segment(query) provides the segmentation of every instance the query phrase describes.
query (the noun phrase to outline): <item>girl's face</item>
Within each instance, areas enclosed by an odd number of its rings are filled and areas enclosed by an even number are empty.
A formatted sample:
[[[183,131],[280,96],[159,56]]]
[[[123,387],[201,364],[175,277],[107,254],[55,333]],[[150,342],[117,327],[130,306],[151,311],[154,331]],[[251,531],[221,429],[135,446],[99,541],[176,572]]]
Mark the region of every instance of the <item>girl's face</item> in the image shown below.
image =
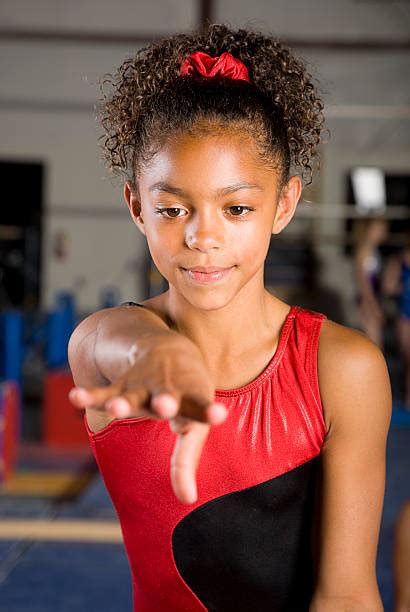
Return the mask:
[[[166,145],[154,158],[139,179],[139,196],[131,192],[128,182],[124,188],[124,195],[135,223],[146,237],[152,258],[157,268],[170,284],[170,292],[175,291],[197,308],[209,310],[219,308],[228,303],[242,290],[252,291],[263,288],[263,268],[272,233],[279,233],[292,218],[301,192],[300,177],[294,176],[279,194],[279,173],[263,165],[258,159],[252,140],[245,136],[230,134],[220,136],[214,135],[197,137],[188,135],[179,137]],[[201,274],[188,270],[199,267],[224,269],[218,274]]]

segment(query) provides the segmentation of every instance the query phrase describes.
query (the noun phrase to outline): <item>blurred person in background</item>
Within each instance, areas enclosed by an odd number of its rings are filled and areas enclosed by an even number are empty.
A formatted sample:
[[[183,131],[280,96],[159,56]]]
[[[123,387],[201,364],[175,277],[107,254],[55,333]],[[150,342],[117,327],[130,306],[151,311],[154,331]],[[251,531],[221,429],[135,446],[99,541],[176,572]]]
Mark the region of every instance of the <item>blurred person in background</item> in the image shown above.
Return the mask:
[[[361,327],[368,337],[382,349],[383,345],[383,327],[385,319],[382,304],[381,280],[382,268],[382,259],[379,248],[380,244],[387,238],[389,229],[387,219],[380,217],[371,217],[373,218],[360,219],[356,221],[354,229],[354,262],[357,287],[356,303],[358,316]]]
[[[410,231],[407,231],[404,247],[397,253],[389,257],[383,275],[381,291],[384,295],[394,297],[396,302],[395,315],[395,326],[396,334],[404,371],[404,406],[406,410],[410,411]]]

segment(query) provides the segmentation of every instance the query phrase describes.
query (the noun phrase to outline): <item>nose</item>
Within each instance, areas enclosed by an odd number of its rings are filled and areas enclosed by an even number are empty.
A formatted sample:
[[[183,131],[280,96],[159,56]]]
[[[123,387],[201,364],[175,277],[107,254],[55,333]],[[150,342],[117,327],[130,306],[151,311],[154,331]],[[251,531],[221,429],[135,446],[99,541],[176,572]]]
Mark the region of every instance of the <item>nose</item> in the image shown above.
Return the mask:
[[[187,225],[185,235],[185,242],[190,249],[206,252],[212,249],[220,248],[223,243],[223,232],[222,221],[218,219],[215,213],[209,212],[205,212],[201,214],[197,213]]]

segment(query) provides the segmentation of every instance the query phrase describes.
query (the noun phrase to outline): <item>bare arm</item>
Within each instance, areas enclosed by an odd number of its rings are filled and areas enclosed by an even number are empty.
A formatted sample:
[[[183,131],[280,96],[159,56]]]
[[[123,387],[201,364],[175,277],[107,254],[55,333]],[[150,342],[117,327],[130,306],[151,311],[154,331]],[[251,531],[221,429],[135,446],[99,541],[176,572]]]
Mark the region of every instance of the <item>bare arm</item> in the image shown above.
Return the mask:
[[[387,435],[391,417],[392,402],[389,376],[384,358],[378,347],[361,333],[329,321],[324,324],[320,340],[318,362],[320,391],[324,408],[330,416],[330,428],[322,450],[322,469],[319,553],[316,590],[310,608],[310,612],[382,612],[383,608],[376,579],[376,556],[385,487],[385,459]]]
[[[77,326],[71,337],[68,348],[69,362],[76,387],[70,393],[70,400],[77,408],[85,408],[88,422],[92,431],[98,431],[115,418],[124,418],[140,416],[169,419],[171,428],[177,434],[175,447],[171,460],[171,478],[175,493],[182,502],[193,503],[196,498],[195,475],[201,452],[211,425],[217,425],[225,419],[227,413],[224,406],[214,402],[214,390],[202,356],[197,346],[186,337],[169,329],[159,316],[147,309],[123,306],[96,312],[85,319]]]

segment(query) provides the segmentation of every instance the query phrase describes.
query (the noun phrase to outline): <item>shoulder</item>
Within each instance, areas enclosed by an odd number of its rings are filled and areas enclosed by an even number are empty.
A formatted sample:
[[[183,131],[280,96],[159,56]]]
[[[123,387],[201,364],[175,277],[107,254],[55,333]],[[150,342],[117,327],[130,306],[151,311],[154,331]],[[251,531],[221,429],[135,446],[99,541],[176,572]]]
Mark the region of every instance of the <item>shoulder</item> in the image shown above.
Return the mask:
[[[79,322],[71,335],[68,346],[69,354],[74,355],[80,346],[92,343],[94,337],[102,321],[107,318],[111,321],[121,323],[129,318],[134,318],[141,315],[141,309],[144,313],[143,317],[149,311],[158,316],[166,323],[166,315],[159,300],[161,296],[157,296],[138,303],[140,305],[144,306],[144,310],[134,306],[135,302],[125,302],[120,305],[99,310],[88,315]]]
[[[323,379],[336,370],[340,370],[341,375],[343,369],[347,370],[351,376],[356,372],[358,367],[371,367],[377,364],[385,363],[383,354],[379,347],[362,331],[337,323],[329,319],[325,319],[322,324],[319,340],[318,355],[318,363]]]
[[[86,344],[93,343],[96,332],[101,321],[112,312],[113,308],[106,308],[94,312],[86,316],[77,324],[70,337],[68,345],[68,353],[69,359],[77,354],[78,350]]]
[[[68,358],[71,369],[76,367],[83,368],[83,360],[88,360],[93,353],[98,330],[105,319],[115,322],[119,324],[127,318],[136,316],[136,311],[140,309],[125,305],[122,305],[113,307],[101,309],[86,316],[77,324],[69,339],[68,346]]]
[[[381,349],[361,331],[339,324],[327,318],[322,324],[318,347],[318,381],[327,428],[328,436],[338,427],[347,426],[354,421],[358,410],[365,419],[372,416],[369,412],[378,407],[380,416],[387,420],[391,411],[391,393],[390,380],[386,362]]]

